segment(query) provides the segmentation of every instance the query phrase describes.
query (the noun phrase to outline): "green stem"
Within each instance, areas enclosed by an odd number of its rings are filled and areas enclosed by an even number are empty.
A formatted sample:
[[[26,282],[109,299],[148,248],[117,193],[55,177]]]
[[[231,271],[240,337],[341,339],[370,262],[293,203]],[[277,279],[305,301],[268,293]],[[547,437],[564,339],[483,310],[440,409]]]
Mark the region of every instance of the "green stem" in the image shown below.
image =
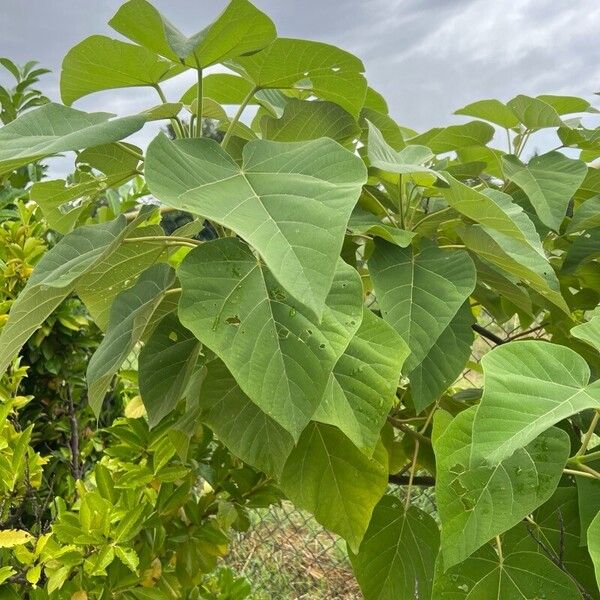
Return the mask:
[[[565,468],[564,470],[563,468],[563,473],[570,475],[579,476],[594,479],[598,479],[595,475],[587,473],[588,472],[581,471]]]
[[[165,292],[164,297],[166,297],[170,295],[174,295],[178,294],[182,292],[182,288],[180,287],[178,288],[172,288]]]
[[[159,243],[167,245],[179,245],[195,247],[203,243],[201,241],[183,237],[173,236],[146,236],[148,237],[127,238],[122,242],[127,243],[140,243],[144,242],[149,243]]]
[[[508,153],[511,154],[512,152],[512,147],[509,128],[506,128],[505,130],[506,132],[508,149]]]
[[[586,463],[593,462],[600,459],[600,451],[597,451],[579,456],[574,457],[568,460],[569,462],[576,463]]]
[[[195,130],[196,137],[202,137],[202,121],[203,99],[203,71],[199,64],[197,57],[195,56],[197,67],[197,84],[196,88],[197,90],[196,97],[197,101],[196,116],[196,132]],[[190,135],[193,135],[193,132],[190,125]]]
[[[600,419],[600,411],[596,410],[589,427],[583,438],[580,449],[577,451],[576,456],[580,456],[585,454],[591,438],[594,433]]]
[[[178,117],[175,117],[170,119],[173,128],[175,132],[177,137],[181,138],[185,137],[183,126],[181,122]],[[162,89],[158,83],[157,83],[152,86],[157,92],[162,103],[167,105],[168,101]]]
[[[260,89],[256,87],[253,87],[244,99],[235,115],[231,121],[228,127],[221,144],[224,149],[226,148],[233,133],[235,126],[239,121],[245,109],[256,93]]]
[[[403,200],[404,196],[403,191],[403,176],[399,175],[398,185],[399,203],[399,208],[400,224],[402,229],[405,229],[404,207]]]
[[[500,565],[502,565],[504,561],[504,557],[503,554],[501,541],[500,536],[496,536],[495,539],[496,547],[498,555]]]

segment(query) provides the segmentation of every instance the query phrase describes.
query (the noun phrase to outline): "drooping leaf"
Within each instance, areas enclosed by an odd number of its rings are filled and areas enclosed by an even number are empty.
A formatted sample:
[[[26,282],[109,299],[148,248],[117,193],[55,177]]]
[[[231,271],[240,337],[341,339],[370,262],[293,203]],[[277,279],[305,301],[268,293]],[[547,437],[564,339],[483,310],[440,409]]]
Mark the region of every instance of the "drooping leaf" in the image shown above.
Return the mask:
[[[269,475],[277,477],[281,474],[285,463],[294,445],[294,440],[288,432],[264,412],[245,395],[223,362],[217,358],[207,365],[208,371],[201,388],[200,405],[203,410],[202,419],[215,433],[231,452],[247,463],[260,469]]]
[[[348,224],[348,229],[351,233],[359,235],[369,235],[376,236],[404,248],[410,245],[416,234],[415,232],[406,230],[384,222],[377,216],[358,207],[353,211]]]
[[[579,188],[587,173],[587,166],[583,161],[571,159],[558,152],[552,152],[532,158],[528,165],[523,164],[517,157],[510,155],[503,157],[503,167],[507,178],[521,188],[527,195],[541,221],[550,228],[558,231],[567,211],[568,206],[575,191]]]
[[[328,382],[323,398],[313,418],[318,421],[336,426],[358,447],[370,455],[378,442],[381,430],[394,401],[402,364],[408,355],[408,347],[392,327],[365,308],[361,326],[336,364]]]
[[[104,330],[108,325],[110,309],[114,298],[122,291],[134,285],[139,275],[153,264],[158,261],[164,251],[164,246],[150,241],[144,242],[143,238],[165,234],[159,225],[151,225],[131,230],[124,239],[133,238],[139,241],[132,243],[124,243],[103,260],[99,262],[79,279],[75,288],[76,293],[83,302],[98,326]]]
[[[284,290],[244,243],[233,238],[225,238],[201,245],[186,256],[178,271],[183,290],[179,308],[179,316],[183,324],[223,360],[244,392],[264,411],[297,438],[318,406],[333,367],[360,325],[362,317],[362,297],[360,280],[356,271],[340,260],[321,321]]]
[[[429,147],[436,154],[440,154],[458,150],[462,148],[473,146],[484,146],[491,141],[495,132],[494,127],[481,121],[471,121],[467,123],[459,125],[454,125],[444,128],[435,128],[407,140],[408,144],[423,145]]]
[[[468,218],[480,224],[480,227],[467,227],[460,233],[466,245],[480,257],[518,277],[554,304],[567,313],[568,309],[560,292],[557,278],[544,252],[541,242],[533,224],[519,206],[508,195],[496,190],[489,189],[482,193],[459,182],[446,173],[445,175],[450,187],[441,189],[449,205]]]
[[[281,119],[266,115],[260,121],[261,130],[264,137],[270,140],[286,142],[292,142],[317,139],[321,137],[327,137],[333,139],[343,145],[349,145],[360,135],[360,129],[354,118],[337,104],[325,101],[307,101],[291,98],[287,102]]]
[[[544,433],[528,445],[515,451],[511,456],[494,465],[489,465],[482,461],[471,461],[471,444],[473,421],[478,407],[472,407],[458,414],[441,434],[435,438],[434,447],[436,458],[436,497],[442,526],[441,533],[443,560],[446,569],[463,561],[492,538],[510,529],[552,496],[561,477],[570,449],[569,437],[564,431],[554,428]]]
[[[466,301],[439,336],[419,365],[406,374],[410,381],[412,402],[417,412],[421,412],[441,395],[458,377],[464,369],[471,352],[474,336],[472,328],[474,318],[468,303]]]
[[[172,313],[166,316],[154,330],[142,349],[138,360],[140,393],[148,415],[148,420],[151,427],[158,424],[162,418],[175,409],[185,390],[197,361],[201,345],[191,332],[181,325],[176,315]]]
[[[66,55],[62,64],[60,87],[62,100],[66,105],[70,105],[79,98],[95,92],[110,89],[130,87],[153,86],[180,73],[182,68],[170,61],[161,58],[154,52],[143,47],[100,35],[92,35],[73,47]]]
[[[111,119],[111,113],[86,113],[54,103],[49,103],[37,109],[27,112],[11,123],[0,129],[0,174],[9,172],[20,166],[50,155],[105,144],[123,139],[142,128],[145,122],[144,115],[135,115]]]
[[[214,220],[235,231],[256,249],[283,288],[319,315],[330,288],[348,220],[367,176],[361,159],[331,140],[323,139],[301,143],[251,141],[244,148],[241,168],[213,139],[171,141],[161,134],[150,145],[146,162],[146,174],[151,192],[166,204]]]
[[[116,249],[128,231],[125,218],[121,217],[117,220],[101,224],[81,227],[65,237],[42,257],[27,284],[11,307],[9,318],[0,335],[0,373],[4,373],[25,342],[62,301],[72,292],[79,278],[102,261]]]
[[[482,358],[485,380],[484,393],[476,415],[473,430],[473,458],[482,457],[492,463],[496,463],[526,445],[559,421],[588,408],[600,408],[600,385],[599,381],[589,384],[590,370],[584,359],[572,350],[566,347],[541,341],[524,340],[496,347]]]
[[[349,552],[354,572],[366,600],[412,600],[416,598],[424,600],[431,600],[431,596],[436,556],[439,550],[439,533],[437,524],[431,516],[412,505],[406,512],[398,498],[385,495],[375,509],[367,531],[357,554]]]
[[[416,255],[411,248],[403,249],[378,239],[375,242],[375,249],[369,260],[369,267],[379,305],[385,320],[389,322],[406,342],[411,352],[403,368],[404,373],[410,373],[420,365],[457,313],[475,287],[475,268],[471,259],[465,251],[450,252],[431,246]]]
[[[99,415],[105,396],[114,375],[141,337],[152,314],[163,298],[165,293],[174,281],[174,270],[166,264],[155,264],[144,272],[133,287],[121,292],[115,299],[112,305],[107,330],[103,340],[90,359],[87,371],[88,393],[88,402],[95,414]]]
[[[77,156],[76,160],[78,167],[85,164],[107,175],[112,175],[124,173],[131,173],[136,171],[139,164],[140,160],[135,154],[141,155],[141,149],[129,143],[111,143],[98,146],[95,146],[82,150]]]
[[[357,117],[364,103],[367,86],[363,73],[364,67],[363,63],[353,55],[334,46],[314,41],[286,38],[277,38],[261,52],[227,62],[227,66],[238,72],[251,81],[256,89],[296,89],[309,91],[321,99],[336,103],[353,116]]]
[[[312,513],[318,522],[345,539],[353,552],[357,552],[370,521],[373,510],[383,495],[387,485],[387,454],[382,445],[378,446],[372,458],[368,458],[359,450],[337,429],[331,426],[312,422],[307,427],[287,460],[280,479],[281,488],[295,505]]]
[[[505,128],[512,128],[518,125],[519,121],[513,112],[503,103],[496,99],[487,99],[474,102],[463,107],[455,111],[453,114],[470,116],[488,121]]]
[[[523,95],[518,95],[506,103],[507,105],[525,127],[534,130],[551,127],[557,127],[563,124],[557,111],[549,104],[540,99]]]
[[[600,196],[595,196],[587,200],[576,209],[570,222],[567,228],[567,232],[570,233],[593,229],[600,227]]]
[[[445,571],[441,561],[437,563],[432,597],[438,600],[486,600],[490,599],[515,600],[543,598],[547,600],[581,600],[581,595],[572,579],[548,558],[542,554],[534,552],[517,552],[500,559],[490,546],[484,548],[463,563]]]
[[[571,114],[585,112],[597,112],[597,109],[593,108],[589,102],[585,99],[573,96],[555,95],[550,95],[546,94],[537,96],[538,99],[553,107],[559,115]]]
[[[127,0],[109,22],[111,27],[133,41],[165,57],[178,63],[182,60],[188,67],[203,68],[236,57],[257,51],[269,44],[276,36],[275,27],[269,18],[246,0],[232,0],[221,14],[211,24],[201,31],[189,37],[184,35],[146,0]]]

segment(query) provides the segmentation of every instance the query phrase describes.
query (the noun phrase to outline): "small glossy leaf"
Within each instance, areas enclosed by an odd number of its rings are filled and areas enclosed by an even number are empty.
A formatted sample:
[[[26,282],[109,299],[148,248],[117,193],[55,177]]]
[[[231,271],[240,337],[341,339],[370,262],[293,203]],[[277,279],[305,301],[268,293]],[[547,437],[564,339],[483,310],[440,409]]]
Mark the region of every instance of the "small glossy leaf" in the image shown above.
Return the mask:
[[[384,496],[375,509],[367,531],[357,554],[349,552],[354,572],[366,600],[412,600],[416,598],[427,600],[431,599],[435,562],[439,548],[439,533],[437,524],[432,517],[413,505],[405,512],[401,502],[392,496]]]
[[[151,267],[144,272],[133,287],[122,292],[116,297],[111,308],[109,322],[104,339],[90,359],[87,370],[88,392],[88,401],[95,414],[99,415],[105,396],[114,375],[141,337],[152,314],[174,281],[174,272],[167,264],[158,264]]]
[[[370,522],[373,510],[383,495],[387,485],[387,453],[380,444],[372,458],[368,458],[359,450],[337,429],[332,426],[314,423],[308,425],[286,462],[280,481],[281,487],[290,500],[299,507],[311,512],[320,523],[345,539],[353,552],[357,551]]]
[[[110,255],[120,243],[127,232],[125,217],[108,223],[81,227],[64,238],[43,256],[18,298],[12,305],[8,320],[0,335],[0,374],[4,372],[25,342],[62,301],[72,292],[79,278]]]
[[[269,475],[277,477],[281,474],[285,463],[294,445],[294,440],[288,432],[264,412],[244,394],[222,360],[216,359],[207,364],[208,371],[201,388],[200,405],[203,410],[202,419],[234,454],[247,463],[260,469]]]
[[[567,211],[568,206],[573,195],[581,185],[587,173],[587,166],[583,161],[571,159],[558,152],[552,152],[532,158],[528,165],[523,164],[517,157],[510,155],[503,157],[503,167],[507,178],[521,188],[527,195],[541,221],[550,228],[558,231]]]
[[[181,322],[224,361],[244,392],[263,410],[297,439],[318,406],[333,367],[360,325],[362,317],[362,296],[360,279],[355,270],[339,260],[335,278],[320,322],[293,297],[289,296],[243,242],[233,238],[225,238],[198,246],[186,256],[178,272],[183,291],[178,312]]]
[[[337,426],[354,444],[371,455],[379,439],[381,430],[388,414],[393,405],[402,365],[409,353],[408,348],[402,339],[391,326],[365,308],[361,326],[336,364],[330,378],[322,400],[313,418],[314,420]]]
[[[473,430],[473,458],[482,457],[491,462],[496,463],[529,443],[546,430],[563,419],[589,408],[600,408],[600,381],[589,384],[590,370],[584,359],[572,350],[563,346],[540,341],[527,340],[496,347],[482,358],[485,380],[484,392],[475,420]]]
[[[161,419],[175,409],[179,401],[184,395],[185,390],[197,361],[201,345],[191,332],[181,325],[175,314],[168,314],[156,327],[141,351],[138,360],[140,393],[148,415],[149,423],[151,427],[159,423]]]
[[[436,495],[442,526],[442,550],[445,569],[449,568],[463,561],[492,538],[510,529],[552,496],[557,486],[570,451],[569,437],[564,431],[554,428],[544,433],[524,448],[520,448],[511,456],[492,466],[480,461],[470,462],[471,450],[471,435],[476,406],[462,412],[435,438],[434,447],[436,458]]]
[[[0,129],[0,173],[7,173],[20,166],[50,155],[105,144],[123,139],[142,128],[146,119],[141,115],[136,115],[111,119],[111,113],[86,113],[54,103],[49,103],[37,109],[26,113],[8,125]]]
[[[363,75],[364,65],[360,60],[351,54],[332,45],[312,41],[286,38],[276,38],[267,48],[251,56],[241,57],[227,63],[227,66],[238,72],[252,82],[256,89],[296,89],[309,91],[321,99],[336,103],[356,118],[364,104],[367,86]]]
[[[241,168],[213,139],[171,141],[161,134],[150,145],[146,162],[146,174],[150,189],[155,196],[168,205],[212,219],[233,230],[256,248],[283,288],[320,316],[330,288],[349,217],[366,179],[366,171],[361,160],[332,140],[321,139],[305,143],[286,143],[262,141],[251,141],[244,148]]]
[[[94,35],[87,38],[72,48],[66,55],[62,64],[60,87],[62,100],[66,105],[70,105],[79,98],[95,92],[109,89],[155,85],[180,73],[183,69],[170,61],[161,58],[154,52],[140,46],[113,39],[100,35]]]

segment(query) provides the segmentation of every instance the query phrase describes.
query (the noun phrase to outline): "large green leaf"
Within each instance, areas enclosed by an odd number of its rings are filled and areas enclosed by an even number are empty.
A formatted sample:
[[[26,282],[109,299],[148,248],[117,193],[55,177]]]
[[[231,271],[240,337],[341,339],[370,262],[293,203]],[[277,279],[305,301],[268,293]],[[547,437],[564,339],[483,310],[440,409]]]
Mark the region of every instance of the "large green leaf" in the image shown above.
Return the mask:
[[[223,360],[244,392],[263,410],[297,439],[318,406],[333,367],[360,326],[362,315],[361,283],[357,272],[339,259],[337,271],[320,321],[298,301],[284,290],[244,243],[235,238],[226,238],[203,244],[189,253],[180,266],[179,275],[183,290],[179,311],[181,322]]]
[[[267,115],[263,116],[260,121],[261,130],[265,138],[276,141],[291,142],[316,139],[322,137],[327,137],[335,140],[344,145],[351,144],[359,135],[361,130],[353,117],[337,104],[325,101],[308,101],[290,98],[287,103],[280,119]]]
[[[445,251],[432,245],[416,255],[411,248],[404,249],[376,238],[374,251],[369,260],[369,267],[378,302],[385,320],[389,322],[407,343],[411,353],[404,366],[403,372],[408,374],[420,365],[474,289],[476,277],[474,264],[465,251]]]
[[[117,141],[125,138],[142,128],[145,122],[145,116],[137,115],[111,119],[111,113],[86,113],[54,103],[49,103],[37,109],[26,113],[0,130],[0,174],[9,172],[20,166],[41,158],[66,151],[72,151]]]
[[[460,109],[456,110],[454,114],[470,116],[491,122],[505,128],[512,128],[518,125],[519,121],[513,112],[503,103],[496,99],[486,99],[471,103]]]
[[[365,308],[361,326],[336,364],[331,375],[322,400],[312,419],[337,426],[356,446],[371,454],[379,440],[381,430],[389,412],[394,403],[401,367],[409,352],[405,343],[392,327]]]
[[[200,399],[200,406],[203,410],[202,419],[215,433],[231,452],[247,463],[260,469],[269,475],[277,477],[281,474],[285,463],[294,445],[294,440],[288,432],[264,412],[245,395],[223,362],[217,359],[208,363],[206,376],[202,384]]]
[[[281,487],[290,500],[300,508],[310,511],[321,524],[344,538],[353,552],[357,552],[370,521],[373,510],[385,492],[388,476],[386,451],[380,443],[371,459],[358,450],[338,429],[331,426],[312,422],[307,427],[287,460],[280,479]]]
[[[375,509],[367,531],[357,554],[349,552],[354,572],[366,600],[430,600],[436,558],[439,548],[439,529],[433,518],[413,505],[405,512],[400,500],[391,496],[384,496]]]
[[[536,552],[517,552],[500,559],[489,545],[461,564],[445,571],[439,559],[437,564],[432,597],[436,600],[564,600],[581,600],[582,597],[572,579],[546,556]]]
[[[12,305],[8,321],[4,326],[0,335],[0,373],[4,373],[25,342],[62,301],[73,291],[77,282],[85,273],[104,260],[115,250],[127,233],[126,220],[123,216],[118,219],[107,223],[82,227],[66,236],[42,257],[21,293]]]
[[[183,395],[197,361],[201,345],[191,332],[181,325],[176,315],[171,312],[160,322],[142,348],[138,359],[139,383],[140,393],[148,415],[149,423],[151,427],[157,424],[176,407]]]
[[[521,188],[527,195],[541,221],[550,228],[558,231],[567,211],[568,206],[573,195],[581,185],[587,173],[587,166],[583,161],[571,159],[556,151],[534,157],[526,166],[517,157],[509,155],[503,157],[503,166],[506,177]]]
[[[418,185],[430,185],[442,176],[437,172],[423,165],[433,159],[434,155],[428,147],[419,145],[409,145],[398,151],[394,150],[385,140],[381,132],[372,123],[368,122],[368,156],[371,166],[387,172],[410,176]]]
[[[256,89],[285,89],[308,90],[321,99],[336,103],[356,118],[364,104],[367,87],[366,81],[363,75],[364,69],[363,63],[353,55],[334,46],[319,42],[287,38],[277,38],[267,48],[255,54],[229,61],[227,65],[251,81]]]
[[[201,68],[232,58],[257,51],[269,44],[276,36],[275,27],[269,18],[246,0],[232,0],[215,21],[201,31],[189,37],[184,35],[146,0],[130,0],[121,6],[109,23],[115,30],[139,44],[178,63],[182,60],[188,67]]]
[[[97,325],[104,330],[108,324],[111,305],[115,297],[122,291],[134,285],[138,276],[153,264],[158,261],[165,250],[164,246],[151,241],[143,241],[143,238],[165,234],[159,224],[132,229],[124,239],[131,238],[139,239],[134,243],[125,243],[121,245],[105,259],[99,262],[79,279],[75,289],[77,294],[86,306]]]
[[[264,141],[251,141],[244,148],[241,168],[213,139],[171,141],[162,134],[150,144],[146,161],[146,174],[150,189],[155,196],[168,205],[212,219],[233,230],[256,248],[283,288],[317,314],[321,314],[333,277],[349,217],[366,179],[366,170],[360,159],[331,140],[322,139],[301,143],[287,143]]]
[[[94,35],[87,38],[72,48],[66,55],[62,64],[60,87],[62,100],[67,105],[86,95],[99,91],[110,89],[143,86],[153,86],[180,73],[182,68],[170,61],[161,58],[154,52],[140,46],[113,39],[100,35]]]
[[[485,378],[484,393],[476,415],[473,430],[473,458],[483,457],[491,462],[496,463],[531,442],[541,433],[560,421],[588,408],[600,408],[600,381],[589,384],[590,370],[584,359],[572,350],[566,347],[541,341],[526,340],[514,342],[497,347],[483,357],[482,362]]]
[[[411,398],[416,411],[420,412],[437,399],[458,377],[463,371],[470,356],[474,337],[472,326],[475,321],[467,300],[463,305],[437,339],[419,365],[406,374],[410,381]]]
[[[553,428],[538,437],[526,447],[518,449],[513,455],[493,466],[481,461],[470,462],[471,454],[471,434],[476,407],[471,407],[454,418],[441,434],[434,436],[434,449],[436,456],[436,498],[442,526],[442,550],[445,569],[449,568],[463,561],[492,538],[510,529],[552,496],[561,477],[570,449],[569,437],[564,431]]]
[[[526,128],[535,130],[541,128],[558,127],[563,124],[557,111],[549,104],[540,99],[522,95],[518,95],[506,103],[508,106]]]
[[[87,372],[88,392],[88,402],[95,414],[99,415],[105,396],[114,375],[140,339],[152,314],[163,298],[165,293],[174,281],[174,270],[166,264],[155,264],[144,272],[133,287],[122,292],[115,298],[111,308],[109,321],[106,333],[101,343],[89,361]]]

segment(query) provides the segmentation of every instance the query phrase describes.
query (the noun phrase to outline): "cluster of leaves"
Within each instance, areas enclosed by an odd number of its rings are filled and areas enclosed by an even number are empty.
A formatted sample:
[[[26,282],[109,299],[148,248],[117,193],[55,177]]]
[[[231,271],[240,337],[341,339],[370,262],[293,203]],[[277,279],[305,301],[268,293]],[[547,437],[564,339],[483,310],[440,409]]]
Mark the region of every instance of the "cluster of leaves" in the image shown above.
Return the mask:
[[[594,566],[600,572],[599,456],[595,446],[600,406],[596,374],[600,365],[599,286],[600,170],[586,164],[600,156],[600,131],[577,116],[597,112],[585,99],[568,96],[517,96],[506,103],[483,99],[456,112],[473,120],[419,134],[394,122],[381,95],[367,85],[361,60],[331,45],[278,37],[270,19],[245,0],[233,0],[219,17],[196,35],[186,37],[145,0],[128,0],[109,23],[131,42],[94,35],[71,49],[64,59],[61,81],[62,104],[47,104],[0,129],[0,174],[58,152],[77,151],[75,177],[36,184],[30,192],[54,228],[66,235],[42,258],[12,307],[0,339],[0,372],[5,370],[32,334],[66,298],[77,294],[105,335],[87,367],[87,399],[98,415],[116,372],[139,345],[139,387],[151,437],[164,431],[186,445],[191,424],[203,423],[232,454],[271,477],[290,500],[346,539],[357,577],[366,599],[598,598]],[[69,106],[79,98],[100,90],[137,86],[154,87],[162,103],[136,115],[87,114]],[[112,220],[90,224],[89,216],[106,189],[143,176],[148,190],[164,207],[144,206]],[[469,360],[475,331],[498,344],[483,360],[484,390],[458,391],[452,386]],[[545,340],[502,339],[475,322],[483,310],[500,322],[519,321],[522,338],[538,332]],[[168,120],[176,139],[160,133],[144,152],[122,140],[152,120]],[[90,519],[101,528],[121,514],[113,498],[91,489]],[[177,102],[168,102],[159,83],[189,69],[197,71],[197,83]],[[439,522],[411,503],[413,485],[434,482]],[[557,149],[524,161],[527,145],[538,132],[558,138]],[[163,211],[188,211],[195,219],[167,235],[161,225]],[[78,554],[88,572],[102,571],[118,554],[112,537],[106,551],[93,560]],[[188,551],[180,544],[171,553],[168,565],[177,572],[189,563]],[[202,136],[206,117],[216,121],[222,142]],[[389,479],[405,488],[405,502],[385,494]],[[497,131],[507,134],[505,150],[490,146]],[[196,239],[207,222],[218,239]],[[220,63],[229,72],[204,75],[205,68]],[[82,508],[67,523],[75,527],[82,525]],[[241,120],[248,105],[256,111],[250,122]],[[222,105],[238,106],[231,118]],[[130,547],[120,549],[127,564]]]

